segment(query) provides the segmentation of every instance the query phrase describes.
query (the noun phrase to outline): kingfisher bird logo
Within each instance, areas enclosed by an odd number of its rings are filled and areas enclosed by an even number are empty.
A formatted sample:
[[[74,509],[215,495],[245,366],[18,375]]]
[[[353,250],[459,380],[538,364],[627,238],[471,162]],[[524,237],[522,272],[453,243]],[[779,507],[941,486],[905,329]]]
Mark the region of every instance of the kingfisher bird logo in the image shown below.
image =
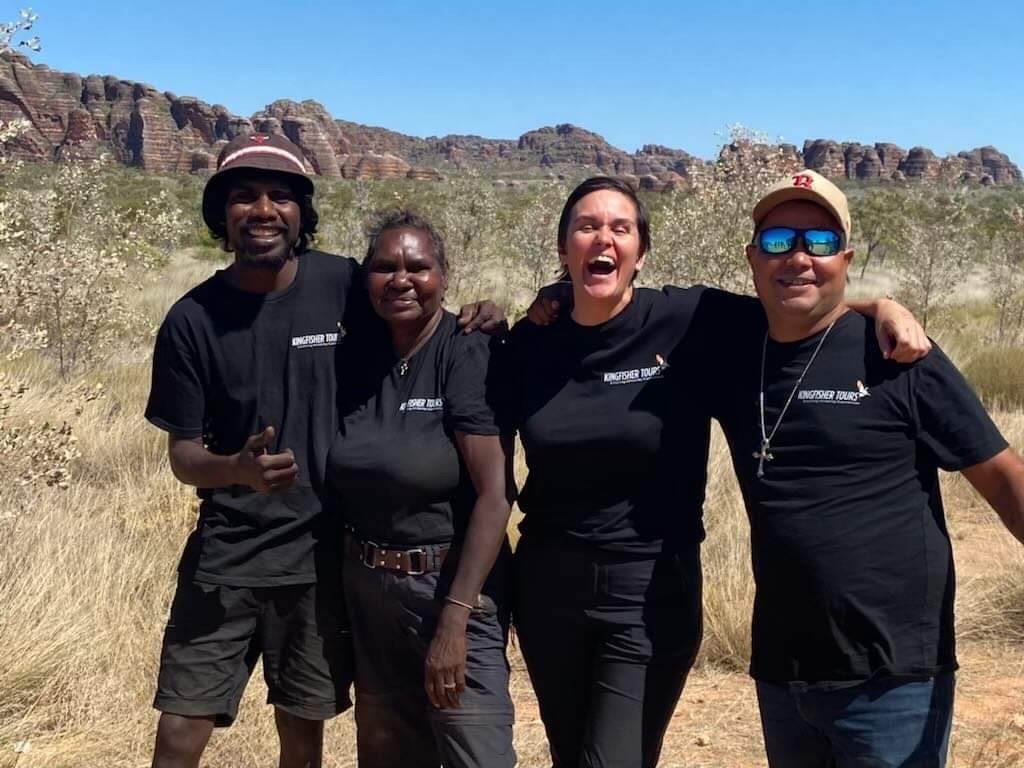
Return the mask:
[[[871,395],[868,387],[860,380],[856,380],[856,389],[800,389],[797,394],[796,401],[802,403],[811,404],[848,405],[859,406],[863,400]]]
[[[793,176],[793,186],[800,188],[811,189],[813,182],[813,178],[807,174],[797,174]]]
[[[654,358],[656,365],[601,373],[601,380],[606,384],[612,385],[633,384],[643,383],[662,378],[669,365],[662,355],[655,353]]]

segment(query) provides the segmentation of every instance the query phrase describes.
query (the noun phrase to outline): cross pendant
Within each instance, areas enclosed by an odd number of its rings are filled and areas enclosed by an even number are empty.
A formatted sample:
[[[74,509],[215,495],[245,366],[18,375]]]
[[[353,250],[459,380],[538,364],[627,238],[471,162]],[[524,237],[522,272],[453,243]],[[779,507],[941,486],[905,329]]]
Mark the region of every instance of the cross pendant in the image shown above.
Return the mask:
[[[760,450],[756,451],[751,455],[758,460],[757,478],[762,478],[764,475],[764,461],[773,461],[774,455],[769,451],[770,441],[766,439],[762,440]]]

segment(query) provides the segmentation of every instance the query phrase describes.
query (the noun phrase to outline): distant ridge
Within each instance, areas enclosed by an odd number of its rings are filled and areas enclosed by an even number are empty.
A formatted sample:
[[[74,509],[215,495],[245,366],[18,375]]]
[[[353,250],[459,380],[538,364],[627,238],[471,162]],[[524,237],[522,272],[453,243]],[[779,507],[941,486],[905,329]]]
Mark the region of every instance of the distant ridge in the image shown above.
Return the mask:
[[[680,149],[648,144],[632,154],[613,146],[598,134],[570,124],[542,127],[511,140],[462,135],[421,138],[333,118],[318,101],[277,100],[249,118],[232,114],[225,107],[116,77],[59,72],[15,52],[0,53],[0,120],[26,119],[31,128],[8,145],[11,153],[37,161],[96,157],[106,153],[121,163],[167,174],[210,171],[223,144],[238,134],[258,131],[285,134],[302,148],[312,172],[326,176],[352,178],[406,178],[434,180],[472,170],[496,178],[525,178],[552,175],[576,176],[600,172],[633,178],[643,188],[658,190],[684,187],[707,170],[709,163]],[[991,145],[940,157],[922,146],[907,150],[890,143],[863,144],[814,138],[799,147],[782,145],[794,166],[808,166],[834,178],[869,180],[916,178],[924,180],[953,179],[987,185],[1020,184],[1024,179],[1018,167]]]

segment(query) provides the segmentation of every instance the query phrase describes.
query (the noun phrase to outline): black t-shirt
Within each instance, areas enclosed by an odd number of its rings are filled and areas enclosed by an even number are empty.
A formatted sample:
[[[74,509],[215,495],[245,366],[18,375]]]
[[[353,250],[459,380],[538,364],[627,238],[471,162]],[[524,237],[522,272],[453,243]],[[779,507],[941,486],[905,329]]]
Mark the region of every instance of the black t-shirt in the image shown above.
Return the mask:
[[[951,550],[940,494],[937,469],[956,471],[990,458],[1008,446],[963,378],[939,348],[911,366],[882,359],[871,320],[850,311],[837,320],[792,400],[771,443],[762,478],[757,477],[760,430],[759,393],[766,320],[757,300],[708,291],[694,325],[703,328],[705,318],[730,323],[733,344],[709,351],[709,399],[726,435],[750,520],[755,590],[751,674],[761,681],[822,688],[839,687],[878,676],[921,678],[956,668],[953,620],[954,578]],[[781,410],[821,337],[821,333],[794,343],[767,342],[765,370],[765,430],[770,435]]]
[[[232,285],[221,270],[173,304],[158,333],[154,350],[152,385],[145,417],[162,430],[184,438],[200,437],[211,452],[226,456],[240,451],[248,437],[271,425],[277,432],[269,453],[292,449],[300,472],[296,483],[286,491],[264,495],[244,485],[198,490],[201,501],[198,524],[188,541],[178,570],[184,575],[201,581],[240,586],[267,586],[315,582],[330,558],[319,558],[318,542],[333,538],[325,531],[326,515],[320,515],[326,457],[336,430],[336,357],[351,325],[368,324],[368,310],[355,261],[309,250],[298,257],[298,272],[291,286],[268,294],[250,294]]]
[[[592,328],[575,323],[569,315],[544,328],[524,320],[517,324],[507,340],[503,377],[507,391],[502,398],[509,423],[519,430],[530,472],[519,497],[523,534],[569,537],[606,550],[656,554],[664,544],[682,546],[703,539],[701,516],[706,471],[709,419],[689,392],[703,364],[687,352],[688,328],[702,288],[680,289],[670,287],[659,290],[636,288],[629,306],[610,320]]]
[[[457,541],[463,537],[476,497],[469,474],[455,444],[455,431],[479,435],[500,434],[486,391],[491,339],[481,333],[462,334],[454,315],[446,311],[430,339],[409,359],[407,372],[394,354],[389,337],[365,337],[342,355],[358,357],[360,374],[347,365],[341,395],[342,424],[329,453],[328,469],[332,503],[360,539],[382,544],[409,546]]]

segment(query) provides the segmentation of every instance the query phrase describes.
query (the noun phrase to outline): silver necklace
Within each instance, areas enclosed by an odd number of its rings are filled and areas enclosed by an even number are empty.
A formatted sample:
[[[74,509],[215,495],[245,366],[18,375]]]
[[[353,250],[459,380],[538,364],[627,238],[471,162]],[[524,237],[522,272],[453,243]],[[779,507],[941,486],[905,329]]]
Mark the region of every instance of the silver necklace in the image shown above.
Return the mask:
[[[430,339],[438,326],[443,313],[439,310],[428,322],[430,326],[420,340],[404,355],[400,357],[398,364],[398,374],[401,378],[408,374],[410,367],[410,360]]]
[[[765,331],[762,353],[759,403],[761,440],[760,449],[752,454],[754,459],[758,459],[757,478],[764,478],[764,461],[773,461],[774,457],[770,451],[771,443],[800,385],[808,372],[823,344],[836,322],[834,319],[825,330],[808,361],[789,394],[770,433],[766,432],[765,413],[765,381],[766,355],[769,332]]]

